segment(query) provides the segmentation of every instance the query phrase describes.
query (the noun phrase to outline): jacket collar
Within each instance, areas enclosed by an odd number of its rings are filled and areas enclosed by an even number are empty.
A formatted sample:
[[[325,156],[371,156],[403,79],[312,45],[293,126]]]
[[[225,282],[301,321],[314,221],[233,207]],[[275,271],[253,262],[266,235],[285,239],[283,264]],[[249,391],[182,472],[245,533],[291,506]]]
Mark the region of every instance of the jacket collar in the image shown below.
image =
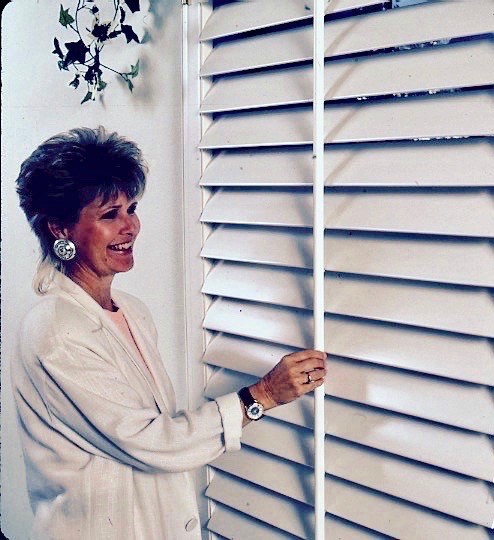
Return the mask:
[[[127,353],[126,361],[131,361],[148,384],[153,394],[156,403],[161,410],[166,409],[173,414],[175,410],[174,392],[170,381],[163,367],[157,347],[148,332],[142,330],[147,327],[145,321],[140,321],[138,315],[126,299],[124,294],[117,290],[112,290],[112,296],[123,313],[138,347],[152,375],[146,372],[141,366],[141,361],[136,358],[135,352],[120,330],[103,308],[81,287],[68,277],[59,271],[55,271],[48,293],[68,297],[84,308],[90,318],[99,323],[101,327],[106,329]],[[162,393],[160,387],[165,391]]]

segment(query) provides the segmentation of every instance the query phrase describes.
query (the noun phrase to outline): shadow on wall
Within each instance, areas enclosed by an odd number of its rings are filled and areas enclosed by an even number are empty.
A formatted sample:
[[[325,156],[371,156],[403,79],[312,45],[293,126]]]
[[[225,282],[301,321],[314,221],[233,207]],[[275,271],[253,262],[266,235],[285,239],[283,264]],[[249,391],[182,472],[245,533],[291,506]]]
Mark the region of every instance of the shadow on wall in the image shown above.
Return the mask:
[[[156,71],[153,67],[157,60],[155,49],[163,50],[163,56],[169,49],[169,39],[177,39],[175,30],[172,37],[165,26],[173,21],[176,25],[176,6],[173,1],[149,0],[149,6],[146,13],[143,17],[147,27],[140,41],[144,47],[140,48],[138,55],[139,63],[139,83],[135,85],[132,93],[133,101],[136,105],[147,106],[155,104],[162,94],[163,90],[162,82],[156,78]],[[112,103],[111,96],[105,97],[104,92],[96,97],[105,110]],[[123,92],[129,92],[126,82],[121,77],[116,77],[114,83],[118,85]]]
[[[149,0],[150,7],[149,8],[149,12],[153,15],[154,19],[154,25],[155,30],[159,31],[163,29],[164,21],[170,16],[173,9],[173,3],[169,2],[164,2],[161,0]]]

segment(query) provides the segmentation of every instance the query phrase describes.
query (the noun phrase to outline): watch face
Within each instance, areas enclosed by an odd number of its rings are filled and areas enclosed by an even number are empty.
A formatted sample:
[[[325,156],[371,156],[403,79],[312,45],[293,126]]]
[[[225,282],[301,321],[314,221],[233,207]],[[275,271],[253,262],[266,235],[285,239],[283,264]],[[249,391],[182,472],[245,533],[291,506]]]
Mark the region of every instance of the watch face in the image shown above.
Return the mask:
[[[252,419],[253,420],[257,420],[263,416],[264,410],[263,405],[257,402],[254,402],[248,407],[246,411],[248,418]]]

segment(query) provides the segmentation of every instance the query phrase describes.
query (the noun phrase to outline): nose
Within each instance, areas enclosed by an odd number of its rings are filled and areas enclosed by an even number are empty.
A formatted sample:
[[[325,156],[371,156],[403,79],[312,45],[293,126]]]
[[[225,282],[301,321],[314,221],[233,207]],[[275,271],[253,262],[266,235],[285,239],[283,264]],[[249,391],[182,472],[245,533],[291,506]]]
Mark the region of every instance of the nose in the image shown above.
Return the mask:
[[[123,219],[123,221],[121,229],[121,233],[131,235],[135,237],[138,233],[140,229],[140,222],[138,217],[134,214],[127,214]]]

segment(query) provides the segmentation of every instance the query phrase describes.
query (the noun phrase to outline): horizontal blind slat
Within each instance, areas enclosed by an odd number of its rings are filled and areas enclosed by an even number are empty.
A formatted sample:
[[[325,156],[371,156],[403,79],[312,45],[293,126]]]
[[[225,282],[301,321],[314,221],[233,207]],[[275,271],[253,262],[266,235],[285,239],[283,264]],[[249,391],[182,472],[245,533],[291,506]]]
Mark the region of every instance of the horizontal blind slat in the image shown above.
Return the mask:
[[[325,326],[327,335],[325,350],[331,354],[404,369],[487,385],[494,386],[494,352],[490,340],[471,336],[450,334],[355,319],[326,317]],[[216,301],[209,310],[204,321],[205,328],[298,348],[311,348],[312,322],[310,312],[259,304],[221,299]],[[249,365],[259,363],[266,353],[265,344],[258,347],[252,342],[244,344],[241,340],[235,354]],[[244,356],[241,344],[250,350],[250,356]],[[269,365],[262,364],[266,373]],[[465,357],[472,360],[465,363]]]
[[[449,286],[393,279],[335,274],[331,273],[325,276],[325,311],[332,314],[349,316],[489,337],[494,337],[494,311],[492,307],[492,293],[486,288]],[[296,308],[313,309],[313,279],[310,273],[301,270],[228,262],[224,261],[215,265],[206,278],[202,290],[206,294],[288,306]]]
[[[326,22],[325,27],[325,54],[326,58],[396,47],[403,47],[420,43],[446,43],[453,38],[462,38],[490,33],[494,30],[492,6],[489,0],[474,0],[476,9],[472,9],[472,0],[456,1],[438,2],[397,10],[393,10]],[[312,29],[309,25],[304,27],[279,31],[218,44],[204,61],[201,70],[203,77],[263,67],[310,60],[312,56]]]
[[[493,185],[494,154],[491,142],[474,140],[407,143],[381,143],[326,146],[324,167],[327,186],[450,186]],[[202,176],[202,186],[310,186],[312,182],[312,151],[302,148],[277,148],[245,151],[223,150],[211,161]]]
[[[217,503],[207,526],[208,530],[221,535],[225,538],[234,538],[237,540],[251,540],[255,538],[266,540],[294,540],[301,537],[290,534],[280,529],[268,525],[256,519],[252,519],[245,514],[236,511],[220,503]]]
[[[430,281],[434,282],[493,287],[494,252],[490,241],[481,239],[449,238],[445,240],[423,236],[415,236],[353,233],[332,231],[325,235],[325,269],[329,271]],[[253,227],[220,225],[207,239],[200,255],[207,258],[311,269],[312,265],[312,235],[306,229],[286,230],[282,228]]]
[[[313,18],[313,0],[307,0],[303,2],[299,0],[285,0],[281,3],[277,0],[246,0],[232,2],[215,9],[205,24],[201,36],[202,41],[209,40],[282,24]],[[339,0],[338,2],[330,1],[325,10],[326,14],[342,13],[344,11],[383,5],[385,0]]]
[[[350,98],[423,92],[435,93],[442,90],[494,84],[494,66],[492,60],[494,44],[489,39],[478,42],[468,42],[449,46],[400,52],[383,56],[340,60],[325,64],[325,100],[346,99]],[[312,102],[313,68],[309,65],[231,77],[224,77],[215,82],[201,103],[201,112],[208,113]]]
[[[488,435],[430,423],[420,419],[393,413],[377,408],[326,396],[325,405],[325,428],[328,435],[394,454],[492,483],[494,476],[494,452]],[[300,399],[267,412],[268,416],[287,423],[310,429],[313,429],[313,397],[305,396]],[[226,354],[235,354],[228,342],[235,338],[222,336],[212,342],[208,357],[215,359],[215,365],[225,366],[229,371],[223,372],[221,378],[233,381],[231,386],[236,386],[244,380],[241,374],[229,370],[239,368],[223,360]],[[206,389],[206,396],[212,399],[217,397],[223,382],[214,384]],[[254,437],[256,432],[253,426],[243,433],[243,442],[256,446],[249,434],[252,432]],[[255,367],[242,365],[242,371],[257,372]],[[259,370],[260,375],[265,371]],[[274,441],[279,439],[271,437]]]
[[[328,511],[332,514],[390,536],[407,540],[421,540],[425,537],[432,540],[442,540],[446,538],[459,538],[467,540],[486,540],[490,537],[484,528],[455,519],[437,515],[418,506],[403,502],[398,499],[385,496],[371,490],[356,487],[352,484],[336,479],[326,478],[326,498]],[[274,506],[272,495],[268,492],[268,498],[262,499],[260,495],[265,492],[224,473],[217,472],[206,494],[227,504],[260,511],[264,507],[264,515],[277,513],[269,510]],[[284,497],[278,497],[276,502],[288,500]]]
[[[406,416],[348,401],[326,396],[325,405],[325,429],[327,434],[349,441],[438,467],[443,469],[489,482],[493,481],[494,451],[488,435],[432,423],[422,419]],[[311,412],[313,408],[313,397],[305,396],[293,402],[267,412],[267,423],[271,419],[282,421],[287,429],[289,425],[313,429],[313,419]],[[220,384],[214,384],[207,388],[207,397],[214,399],[218,394]],[[225,372],[226,377],[231,374],[233,387],[245,379],[237,373]],[[249,434],[253,428],[243,433],[243,441],[248,444],[251,440]],[[270,452],[283,456],[283,452],[279,453],[271,446]],[[251,446],[257,446],[253,441]]]
[[[356,362],[349,363],[341,360],[332,360],[330,365],[333,372],[326,385],[327,394],[427,419],[488,434],[494,434],[494,404],[492,398],[492,392],[488,387],[472,386],[452,381],[435,379],[416,374],[402,372]],[[421,400],[420,404],[414,401]],[[401,388],[404,384],[406,389]]]
[[[477,91],[458,94],[419,97],[351,104],[333,104],[325,108],[326,143],[337,143],[405,140],[479,136],[490,136],[494,134],[494,120],[493,93],[489,91]],[[240,114],[232,113],[224,113],[211,125],[202,138],[200,148],[207,149],[234,148],[261,146],[299,145],[312,143],[312,110],[307,107],[299,107],[288,110],[257,111]]]
[[[206,22],[202,31],[200,40],[204,41],[232,35],[286,23],[307,19],[313,17],[313,0],[302,2],[298,0],[285,0],[281,3],[276,0],[251,1],[237,1],[221,6],[214,10]]]
[[[494,499],[487,483],[477,480],[450,474],[436,469],[382,453],[366,449],[334,439],[325,441],[326,464],[326,472],[331,475],[444,513],[477,524],[490,527],[494,519]],[[289,493],[295,483],[303,491],[307,482],[304,477],[312,477],[312,470],[308,467],[293,467],[298,461],[285,462],[279,467],[277,456],[257,452],[250,447],[243,446],[242,451],[236,454],[226,453],[219,457],[212,465],[250,481],[270,488],[277,484],[281,493]],[[313,453],[313,446],[309,431],[298,442],[309,456]],[[292,491],[291,496],[306,503],[312,504],[312,497],[299,492],[296,496]],[[286,446],[282,455],[289,461],[292,457],[291,448]],[[296,479],[296,475],[303,475],[299,483]],[[275,430],[273,437],[278,434]]]
[[[313,533],[310,524],[313,519],[313,511],[311,507],[287,497],[276,496],[273,492],[252,484],[246,484],[234,476],[229,475],[217,470],[206,494],[213,499],[263,521],[271,524],[307,540],[313,539]],[[325,526],[325,533],[329,539],[335,537],[344,540],[352,540],[383,539],[382,535],[354,524],[337,519],[331,515],[326,515]]]
[[[359,444],[364,448],[372,448],[436,467],[489,482],[494,479],[494,450],[487,435],[449,428],[421,420],[387,412],[346,401],[327,397],[325,403],[325,430],[328,435]],[[252,424],[243,432],[242,443],[309,466],[313,465],[312,448],[309,440],[313,422],[306,413],[313,408],[313,397],[307,396],[301,400],[293,402],[275,411],[268,411],[265,422]],[[333,459],[329,454],[327,461],[329,465]]]
[[[494,404],[492,398],[492,390],[486,387],[437,378],[362,362],[340,359],[329,355],[328,364],[328,371],[331,375],[326,379],[325,386],[327,395],[443,424],[491,435],[494,435]],[[242,386],[249,385],[256,381],[252,376],[225,371],[212,377],[209,383],[215,396],[237,390]],[[206,350],[206,361],[214,365],[219,363],[221,359],[209,357]],[[246,353],[242,352],[236,356],[236,362],[245,357]]]
[[[364,189],[359,191],[326,193],[325,198],[326,229],[335,229],[369,231],[483,237],[494,237],[494,214],[492,210],[492,194],[490,190],[451,191],[440,191],[412,190],[405,192],[401,191],[383,190],[368,191]],[[247,192],[231,190],[221,190],[208,201],[201,218],[202,222],[295,227],[312,227],[312,194],[306,191],[300,192],[251,190]]]

